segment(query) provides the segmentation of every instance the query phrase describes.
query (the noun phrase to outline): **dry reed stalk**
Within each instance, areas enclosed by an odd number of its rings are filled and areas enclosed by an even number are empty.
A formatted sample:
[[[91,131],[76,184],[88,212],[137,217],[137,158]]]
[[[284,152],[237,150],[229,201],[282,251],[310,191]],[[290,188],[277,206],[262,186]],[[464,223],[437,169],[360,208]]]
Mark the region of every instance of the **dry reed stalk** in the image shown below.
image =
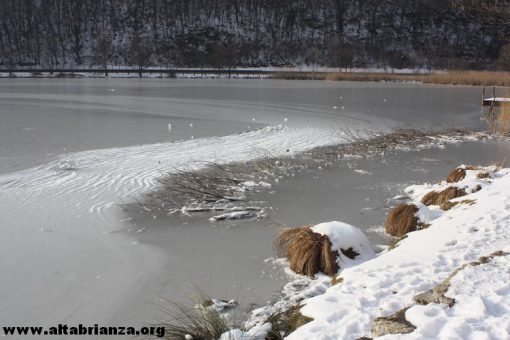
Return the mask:
[[[385,229],[388,234],[399,237],[417,229],[418,225],[418,218],[416,215],[419,209],[413,204],[402,204],[393,208],[390,212],[386,220],[385,225]]]
[[[453,70],[449,71],[423,74],[415,73],[407,74],[388,72],[371,73],[369,72],[282,72],[270,76],[275,79],[291,79],[314,80],[343,81],[369,81],[373,82],[390,81],[395,81],[399,82],[406,81],[411,81],[435,84],[464,85],[485,86],[510,86],[510,72],[480,71],[466,71],[460,70],[458,71]]]
[[[510,104],[508,103],[503,103],[500,107],[500,111],[497,115],[496,120],[496,124],[495,128],[497,133],[503,134],[507,134],[510,133]]]

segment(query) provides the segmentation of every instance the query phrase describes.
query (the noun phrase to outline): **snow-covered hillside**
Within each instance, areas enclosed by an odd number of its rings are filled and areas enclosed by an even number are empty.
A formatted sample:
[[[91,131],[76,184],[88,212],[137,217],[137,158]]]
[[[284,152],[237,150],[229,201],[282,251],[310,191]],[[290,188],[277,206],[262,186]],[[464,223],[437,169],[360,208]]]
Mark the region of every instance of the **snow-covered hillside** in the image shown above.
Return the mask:
[[[98,65],[174,66],[211,67],[251,66],[321,65],[336,67],[360,67],[375,66],[397,68],[479,68],[494,61],[504,41],[502,29],[484,25],[454,6],[448,1],[398,1],[394,0],[374,1],[331,0],[309,1],[254,1],[240,0],[204,1],[160,0],[96,1],[30,0],[30,1],[0,1],[0,66],[8,67],[12,65],[25,66],[34,65],[47,68]]]

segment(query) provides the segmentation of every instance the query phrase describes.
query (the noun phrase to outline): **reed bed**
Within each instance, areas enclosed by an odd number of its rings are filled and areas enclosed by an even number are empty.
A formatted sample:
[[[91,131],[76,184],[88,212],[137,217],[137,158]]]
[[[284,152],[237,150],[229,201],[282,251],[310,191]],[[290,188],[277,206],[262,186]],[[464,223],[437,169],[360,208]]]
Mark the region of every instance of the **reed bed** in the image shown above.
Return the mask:
[[[383,81],[406,82],[419,82],[429,84],[460,85],[487,86],[510,86],[510,72],[496,71],[446,71],[444,72],[439,72],[420,74],[422,73],[414,73],[408,74],[388,72],[379,72],[375,73],[367,72],[282,72],[271,75],[272,79],[310,80],[347,81],[360,81],[379,82]]]
[[[495,129],[497,133],[506,135],[510,133],[510,104],[508,103],[503,103],[500,108],[500,111],[497,116],[496,119]]]

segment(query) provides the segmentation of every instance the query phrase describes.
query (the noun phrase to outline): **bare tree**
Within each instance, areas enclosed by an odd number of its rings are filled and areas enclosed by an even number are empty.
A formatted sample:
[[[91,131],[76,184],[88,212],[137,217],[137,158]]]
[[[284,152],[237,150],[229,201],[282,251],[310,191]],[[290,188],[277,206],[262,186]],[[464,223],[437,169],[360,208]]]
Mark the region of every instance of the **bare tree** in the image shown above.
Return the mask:
[[[138,68],[139,77],[142,77],[142,73],[144,68],[150,64],[150,58],[152,53],[151,50],[151,46],[144,40],[138,35],[135,35],[132,40],[129,51],[130,63],[137,66]]]
[[[484,22],[484,24],[507,29],[510,27],[510,0],[452,0],[452,4],[477,20]]]
[[[93,52],[94,50],[94,58],[96,63],[100,63],[104,68],[105,75],[108,76],[108,63],[111,57],[112,43],[112,39],[105,32],[101,31],[98,35],[98,38],[94,45]]]

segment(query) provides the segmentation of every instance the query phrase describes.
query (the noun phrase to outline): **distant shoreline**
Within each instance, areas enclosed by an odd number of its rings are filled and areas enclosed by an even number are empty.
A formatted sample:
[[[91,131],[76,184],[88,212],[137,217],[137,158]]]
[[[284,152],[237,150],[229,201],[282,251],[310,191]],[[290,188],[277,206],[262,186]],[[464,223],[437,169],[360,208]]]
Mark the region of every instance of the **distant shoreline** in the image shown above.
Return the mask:
[[[386,71],[382,69],[359,69],[348,71],[336,71],[332,68],[318,68],[314,71],[311,67],[304,70],[288,68],[279,68],[213,69],[209,68],[199,69],[184,68],[180,69],[160,68],[149,67],[141,69],[126,67],[110,67],[108,71],[108,77],[104,69],[96,68],[77,68],[33,69],[27,68],[10,70],[0,68],[0,78],[131,78],[192,78],[201,79],[206,78],[261,79],[304,80],[351,81],[382,82],[386,81],[395,82],[417,82],[427,84],[456,85],[491,86],[499,86],[510,87],[510,72],[496,71],[438,71],[426,72],[422,70],[400,70]]]

